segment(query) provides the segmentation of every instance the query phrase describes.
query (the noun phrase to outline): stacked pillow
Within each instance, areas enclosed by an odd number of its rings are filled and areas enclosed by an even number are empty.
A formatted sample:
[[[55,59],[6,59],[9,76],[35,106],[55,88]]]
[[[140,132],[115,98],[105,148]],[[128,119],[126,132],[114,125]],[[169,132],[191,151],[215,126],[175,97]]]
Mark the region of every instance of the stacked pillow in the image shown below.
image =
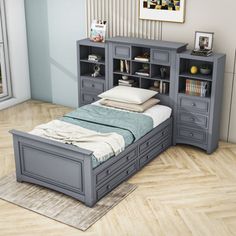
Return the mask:
[[[153,106],[160,102],[160,100],[153,98],[157,93],[156,91],[149,90],[145,89],[129,87],[121,86],[117,86],[99,95],[100,99],[101,97],[103,99],[99,102],[103,105],[116,108],[132,111],[137,112],[143,112]]]

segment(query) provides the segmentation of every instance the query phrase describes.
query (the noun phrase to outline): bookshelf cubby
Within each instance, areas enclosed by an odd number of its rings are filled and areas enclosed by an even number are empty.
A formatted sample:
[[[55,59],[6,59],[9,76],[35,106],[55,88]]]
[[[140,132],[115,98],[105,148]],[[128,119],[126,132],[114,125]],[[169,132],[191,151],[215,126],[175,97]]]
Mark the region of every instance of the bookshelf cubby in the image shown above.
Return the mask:
[[[109,78],[109,87],[117,86],[119,80],[122,80],[122,76],[127,76],[127,80],[135,81],[135,87],[143,88],[158,91],[157,97],[163,102],[161,103],[168,105],[174,97],[175,77],[175,73],[176,53],[186,50],[186,44],[178,43],[168,43],[164,41],[147,40],[115,37],[116,38],[108,39],[109,47],[109,51],[114,53],[109,54],[109,60],[112,66],[110,69]],[[129,62],[129,74],[125,70],[121,71],[120,64],[120,60]]]

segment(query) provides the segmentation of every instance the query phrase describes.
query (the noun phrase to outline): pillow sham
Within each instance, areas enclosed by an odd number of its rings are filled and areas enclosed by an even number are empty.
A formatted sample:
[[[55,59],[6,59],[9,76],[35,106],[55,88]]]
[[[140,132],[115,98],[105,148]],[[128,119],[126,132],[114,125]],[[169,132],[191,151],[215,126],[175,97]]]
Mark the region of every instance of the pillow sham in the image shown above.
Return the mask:
[[[145,89],[137,88],[122,86],[117,86],[99,95],[100,98],[107,99],[115,101],[124,102],[134,104],[141,104],[145,102],[157,94],[157,92],[155,91]]]
[[[141,113],[145,111],[155,105],[159,103],[160,101],[160,100],[153,98],[152,98],[141,104],[134,104],[122,102],[114,101],[106,99],[101,100],[100,103],[101,104],[110,107],[122,109],[134,112],[139,112]]]

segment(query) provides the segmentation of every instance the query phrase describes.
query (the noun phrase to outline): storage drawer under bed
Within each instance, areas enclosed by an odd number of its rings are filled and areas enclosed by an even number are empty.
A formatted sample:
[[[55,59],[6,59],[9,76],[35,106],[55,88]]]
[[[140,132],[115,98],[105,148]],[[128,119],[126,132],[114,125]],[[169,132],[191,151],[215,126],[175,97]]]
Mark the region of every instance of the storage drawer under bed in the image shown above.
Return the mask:
[[[126,165],[137,157],[137,147],[129,152],[121,158],[119,159],[118,157],[118,161],[113,164],[105,170],[96,175],[96,183],[99,184],[103,181],[104,181],[104,179],[108,178],[114,174],[114,173],[122,168],[122,166],[124,166]]]
[[[97,199],[100,199],[114,188],[118,185],[124,180],[128,177],[132,175],[132,174],[136,172],[137,168],[137,166],[136,162],[131,163],[126,169],[118,173],[117,174],[116,176],[107,183],[104,185],[98,190],[97,191]]]
[[[166,127],[161,131],[155,134],[150,138],[146,140],[141,144],[140,143],[139,149],[139,153],[142,154],[149,150],[155,145],[156,145],[157,141],[159,141],[161,138],[162,140],[166,137],[171,133],[171,128],[172,127],[168,126]]]
[[[146,154],[142,156],[139,160],[139,166],[140,168],[144,166],[147,163],[157,156],[157,155],[163,151],[171,145],[171,137],[169,137],[155,146],[154,147],[154,148]]]

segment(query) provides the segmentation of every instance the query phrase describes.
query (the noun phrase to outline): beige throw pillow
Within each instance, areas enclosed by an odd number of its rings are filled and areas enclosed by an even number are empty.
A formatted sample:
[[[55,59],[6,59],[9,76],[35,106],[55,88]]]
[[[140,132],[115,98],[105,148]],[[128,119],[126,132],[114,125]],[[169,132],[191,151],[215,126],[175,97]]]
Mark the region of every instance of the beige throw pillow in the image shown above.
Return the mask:
[[[129,103],[121,102],[105,99],[101,100],[100,103],[101,104],[110,107],[122,109],[134,112],[139,112],[141,113],[145,111],[155,105],[159,103],[160,101],[160,100],[153,98],[152,98],[141,104],[133,104]]]

